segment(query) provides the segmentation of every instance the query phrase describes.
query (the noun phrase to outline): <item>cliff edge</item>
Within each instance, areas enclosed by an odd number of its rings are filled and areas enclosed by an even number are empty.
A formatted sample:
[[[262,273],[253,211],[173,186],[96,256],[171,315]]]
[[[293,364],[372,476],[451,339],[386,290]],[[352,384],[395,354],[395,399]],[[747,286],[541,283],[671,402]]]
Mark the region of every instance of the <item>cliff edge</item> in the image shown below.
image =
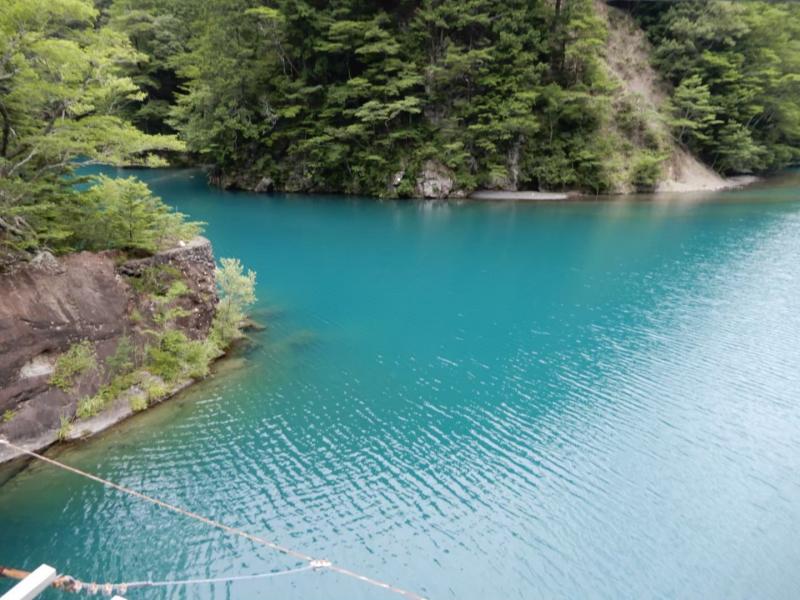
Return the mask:
[[[0,275],[0,436],[29,449],[41,449],[60,439],[76,438],[99,430],[167,396],[199,374],[177,369],[174,378],[165,376],[163,365],[153,368],[147,354],[164,342],[166,332],[191,351],[203,348],[199,345],[208,337],[216,309],[215,263],[210,242],[199,236],[187,243],[143,259],[127,260],[119,252],[77,253],[57,258],[43,252],[34,259]],[[14,457],[9,451],[0,449],[0,463]],[[97,421],[97,416],[107,409],[114,414]],[[122,399],[126,410],[119,410]]]

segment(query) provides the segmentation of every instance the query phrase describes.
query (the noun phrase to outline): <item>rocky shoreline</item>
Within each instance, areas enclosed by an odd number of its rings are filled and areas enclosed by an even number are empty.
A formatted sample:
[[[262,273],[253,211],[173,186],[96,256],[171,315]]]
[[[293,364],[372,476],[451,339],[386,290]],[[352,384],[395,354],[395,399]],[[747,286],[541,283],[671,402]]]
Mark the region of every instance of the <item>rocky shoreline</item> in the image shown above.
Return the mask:
[[[409,200],[453,200],[530,202],[571,200],[598,196],[592,193],[575,190],[559,191],[519,189],[512,181],[497,181],[493,187],[471,190],[460,187],[452,170],[435,160],[428,160],[412,181],[413,192]],[[599,195],[613,197],[646,193],[661,193],[680,194],[718,191],[741,188],[760,181],[760,177],[748,175],[733,176],[725,178],[715,173],[684,151],[677,152],[669,165],[664,179],[651,190],[621,189]],[[222,174],[207,166],[209,184],[227,190],[244,191],[267,194],[272,193],[299,193],[314,194],[343,192],[316,187],[308,182],[302,185],[279,185],[271,176],[242,173]],[[390,176],[383,198],[389,199],[400,198],[398,191],[409,176],[404,170]]]
[[[41,450],[59,441],[85,438],[104,430],[151,405],[162,402],[189,386],[200,377],[182,375],[170,381],[141,369],[126,387],[94,413],[81,415],[81,403],[109,388],[115,378],[114,363],[121,344],[130,344],[134,354],[142,354],[166,311],[175,318],[172,327],[190,340],[201,342],[208,337],[218,302],[214,273],[215,263],[210,242],[198,236],[191,241],[148,257],[129,260],[115,252],[92,253],[83,252],[56,258],[46,252],[0,276],[0,436],[29,450]],[[75,376],[68,386],[53,384],[59,361],[80,343],[92,347],[94,366]],[[181,282],[178,294],[157,295],[143,285],[155,274],[164,272]],[[0,447],[0,464],[16,459],[16,452]]]

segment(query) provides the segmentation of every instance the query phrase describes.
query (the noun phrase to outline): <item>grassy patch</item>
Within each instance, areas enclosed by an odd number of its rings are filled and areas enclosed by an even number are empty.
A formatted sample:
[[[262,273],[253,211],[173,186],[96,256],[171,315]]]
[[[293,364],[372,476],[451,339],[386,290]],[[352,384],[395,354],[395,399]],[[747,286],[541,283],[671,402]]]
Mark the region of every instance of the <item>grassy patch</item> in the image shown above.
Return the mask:
[[[3,413],[1,421],[2,420],[3,423],[7,423],[11,421],[14,417],[16,415],[16,411],[9,409]]]
[[[139,277],[130,277],[129,282],[133,289],[142,294],[159,295],[165,295],[174,283],[181,278],[181,273],[179,269],[169,264],[160,264],[147,267],[144,269]]]
[[[65,391],[69,390],[73,385],[77,377],[96,366],[96,357],[92,343],[86,339],[73,345],[57,359],[54,372],[49,383]]]
[[[129,402],[131,409],[135,412],[139,412],[145,410],[148,406],[148,396],[144,393],[137,393],[130,396]]]
[[[125,391],[137,383],[140,376],[137,372],[117,376],[108,384],[100,388],[95,395],[85,397],[78,402],[76,414],[79,418],[84,419],[92,417],[96,415],[117,398]]]
[[[60,426],[57,432],[57,440],[61,441],[65,440],[71,431],[72,425],[70,420],[67,416],[63,415],[60,418]]]
[[[149,403],[156,402],[166,397],[169,392],[168,388],[162,381],[153,379],[145,385],[145,395],[146,399]]]

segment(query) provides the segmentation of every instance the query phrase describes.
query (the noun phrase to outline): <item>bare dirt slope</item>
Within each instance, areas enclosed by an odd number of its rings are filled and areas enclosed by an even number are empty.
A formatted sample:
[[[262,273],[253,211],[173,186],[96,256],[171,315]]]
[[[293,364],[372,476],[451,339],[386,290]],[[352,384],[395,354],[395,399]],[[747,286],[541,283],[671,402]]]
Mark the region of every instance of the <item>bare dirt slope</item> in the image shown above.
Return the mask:
[[[674,143],[663,120],[663,108],[668,96],[667,88],[650,63],[651,47],[644,33],[625,11],[608,6],[603,0],[594,0],[598,14],[607,21],[608,37],[606,51],[606,62],[610,72],[620,85],[620,93],[635,96],[648,116],[652,126],[660,135],[670,154],[665,166],[664,178],[658,186],[657,191],[679,192],[724,189],[741,185],[742,181],[735,179],[725,179],[705,165],[684,148]]]

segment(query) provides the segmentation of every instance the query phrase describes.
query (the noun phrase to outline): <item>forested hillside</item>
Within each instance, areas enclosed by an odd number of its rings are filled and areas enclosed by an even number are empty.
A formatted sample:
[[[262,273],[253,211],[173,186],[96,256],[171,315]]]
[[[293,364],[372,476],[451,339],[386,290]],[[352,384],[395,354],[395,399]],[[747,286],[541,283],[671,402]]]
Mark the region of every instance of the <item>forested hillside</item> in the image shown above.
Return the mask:
[[[610,185],[601,163],[611,149],[593,134],[606,116],[609,84],[598,56],[605,32],[590,0],[571,0],[554,4],[547,2],[476,0],[468,2],[333,2],[222,0],[198,2],[183,0],[121,0],[110,6],[110,25],[131,35],[138,49],[154,57],[137,75],[152,82],[151,98],[133,118],[152,131],[163,131],[163,122],[178,130],[190,149],[218,167],[221,176],[251,185],[266,175],[281,189],[414,195],[415,176],[430,158],[453,173],[460,189],[482,186],[579,186],[602,190]],[[173,108],[165,107],[164,98],[175,100]]]
[[[212,181],[224,186],[266,190],[345,192],[393,197],[464,195],[475,189],[539,189],[602,192],[650,190],[673,175],[676,156],[694,153],[720,174],[755,173],[781,168],[798,160],[800,143],[800,5],[790,2],[707,0],[656,2],[581,0],[335,0],[7,0],[0,9],[0,232],[7,246],[47,245],[58,250],[128,246],[152,248],[181,221],[134,184],[99,183],[105,188],[90,195],[75,191],[74,161],[158,165],[177,158],[210,166]],[[126,239],[111,232],[94,235],[96,214],[111,215],[97,226],[124,220],[124,210],[140,217]],[[620,51],[636,45],[638,56],[619,55]],[[649,39],[639,43],[639,26]]]
[[[777,169],[797,160],[800,140],[800,4],[793,2],[729,2],[712,0],[706,2],[648,3],[626,2],[644,27],[654,46],[653,63],[672,88],[668,119],[674,136],[722,174]]]
[[[800,11],[795,3],[737,2],[718,0],[661,3],[617,2],[640,21],[654,45],[653,63],[663,75],[671,100],[655,114],[641,110],[636,99],[621,92],[606,63],[605,46],[608,32],[597,3],[587,0],[360,1],[312,2],[305,0],[114,0],[108,10],[110,27],[129,35],[137,49],[151,57],[132,75],[145,85],[150,97],[131,114],[135,122],[151,132],[177,131],[193,153],[216,167],[216,180],[224,185],[304,191],[326,190],[404,196],[420,195],[420,175],[453,181],[453,194],[478,188],[579,189],[593,192],[652,188],[663,176],[671,144],[651,122],[666,121],[672,136],[724,174],[774,169],[796,160],[800,128],[798,81]]]

